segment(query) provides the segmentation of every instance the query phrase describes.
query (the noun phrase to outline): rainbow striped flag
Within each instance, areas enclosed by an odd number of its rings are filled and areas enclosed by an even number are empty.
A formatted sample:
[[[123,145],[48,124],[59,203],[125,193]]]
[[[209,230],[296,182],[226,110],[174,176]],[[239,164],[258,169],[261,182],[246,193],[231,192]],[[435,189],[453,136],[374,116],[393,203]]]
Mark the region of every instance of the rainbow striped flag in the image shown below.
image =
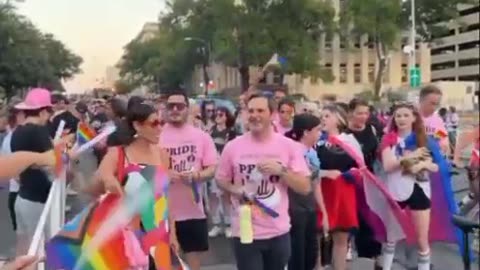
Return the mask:
[[[172,270],[168,232],[168,207],[167,200],[168,184],[167,171],[159,167],[147,166],[141,169],[137,166],[129,170],[127,181],[134,181],[131,183],[148,183],[147,189],[140,189],[148,194],[136,194],[148,199],[148,203],[139,210],[133,218],[127,221],[128,226],[121,222],[114,224],[113,233],[96,248],[92,248],[91,243],[95,242],[96,238],[102,237],[101,230],[103,225],[108,223],[120,208],[128,206],[129,196],[120,196],[113,194],[108,194],[83,210],[82,212],[64,226],[62,230],[46,244],[46,255],[47,265],[53,269],[75,270],[109,270],[132,269],[139,266],[133,263],[131,250],[134,245],[141,248],[143,256],[152,255],[157,270]],[[125,236],[125,230],[135,233],[134,241],[137,244],[133,245],[128,240],[133,241]],[[84,262],[81,266],[77,265],[80,261]],[[82,257],[86,254],[91,256]]]
[[[86,143],[91,140],[97,135],[94,129],[93,129],[87,124],[83,122],[80,122],[77,129],[77,141],[78,145],[82,145]]]

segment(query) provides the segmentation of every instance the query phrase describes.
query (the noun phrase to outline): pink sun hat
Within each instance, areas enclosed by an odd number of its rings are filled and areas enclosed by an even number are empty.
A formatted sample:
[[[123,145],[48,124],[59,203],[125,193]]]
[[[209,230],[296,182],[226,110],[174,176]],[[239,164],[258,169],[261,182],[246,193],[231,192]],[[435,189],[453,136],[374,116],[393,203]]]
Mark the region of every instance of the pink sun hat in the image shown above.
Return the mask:
[[[51,98],[51,93],[47,89],[41,88],[34,88],[29,91],[26,96],[23,102],[20,103],[15,106],[15,109],[22,110],[35,110],[47,107],[52,107]]]

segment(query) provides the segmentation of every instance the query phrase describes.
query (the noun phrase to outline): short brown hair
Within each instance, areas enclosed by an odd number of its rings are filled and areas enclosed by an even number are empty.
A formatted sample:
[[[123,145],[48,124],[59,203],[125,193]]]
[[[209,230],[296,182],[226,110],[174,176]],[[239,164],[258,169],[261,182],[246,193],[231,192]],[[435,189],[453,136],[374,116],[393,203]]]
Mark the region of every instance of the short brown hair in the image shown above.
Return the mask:
[[[271,97],[268,96],[264,94],[260,93],[255,93],[251,95],[250,95],[247,102],[247,106],[248,108],[248,104],[251,100],[259,98],[262,98],[267,100],[269,110],[272,114],[275,110],[275,104]]]
[[[368,107],[369,107],[369,105],[367,101],[363,99],[359,98],[355,98],[351,100],[348,105],[348,110],[349,112],[353,112],[356,108],[361,106]]]
[[[434,85],[430,85],[423,87],[420,91],[419,95],[420,99],[422,99],[431,94],[442,95],[442,91],[436,86]]]

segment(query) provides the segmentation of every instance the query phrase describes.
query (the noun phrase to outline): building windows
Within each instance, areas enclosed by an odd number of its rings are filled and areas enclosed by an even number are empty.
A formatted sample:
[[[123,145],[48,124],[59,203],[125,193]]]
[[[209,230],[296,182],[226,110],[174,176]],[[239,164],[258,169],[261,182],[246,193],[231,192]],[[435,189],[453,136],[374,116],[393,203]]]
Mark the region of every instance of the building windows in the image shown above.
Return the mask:
[[[476,23],[476,24],[469,25],[465,27],[461,27],[459,30],[460,33],[471,32],[469,31],[479,30],[480,28],[480,23]]]
[[[431,65],[431,69],[432,71],[448,69],[455,68],[455,61],[449,61],[445,62],[437,63]]]
[[[458,65],[461,67],[466,66],[479,65],[480,63],[480,59],[478,58],[474,58],[470,59],[462,59],[458,61]]]
[[[455,51],[455,45],[451,45],[453,46],[449,46],[433,49],[431,50],[431,54],[432,56],[446,54],[454,53]]]
[[[361,70],[362,72],[361,67],[362,66],[358,63],[355,63],[354,66],[354,82],[357,83],[361,83],[361,74],[362,76]]]
[[[327,33],[325,36],[325,48],[327,49],[331,49],[332,47],[332,43],[333,37],[331,33]]]
[[[478,48],[480,44],[479,40],[475,40],[477,41],[466,42],[458,45],[458,47],[459,51],[471,49],[476,48]]]
[[[341,83],[347,83],[347,69],[346,64],[340,64],[340,68],[339,81]]]
[[[409,73],[408,69],[407,64],[402,64],[401,69],[401,82],[404,83],[408,82],[408,73]]]
[[[476,75],[469,75],[459,76],[458,79],[460,81],[479,81],[480,79],[480,75],[478,74],[474,74]]]
[[[480,13],[480,5],[477,6],[476,6],[466,9],[462,10],[459,12],[460,16],[465,16],[476,13]]]
[[[370,83],[373,83],[375,80],[375,65],[373,64],[369,64],[368,69],[368,78]]]

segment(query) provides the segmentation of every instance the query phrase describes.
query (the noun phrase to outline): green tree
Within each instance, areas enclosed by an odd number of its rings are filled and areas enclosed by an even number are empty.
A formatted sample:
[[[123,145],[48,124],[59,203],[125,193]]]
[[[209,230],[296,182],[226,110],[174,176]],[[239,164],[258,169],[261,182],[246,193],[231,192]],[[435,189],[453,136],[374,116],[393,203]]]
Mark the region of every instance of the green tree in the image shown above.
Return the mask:
[[[212,59],[238,68],[242,79],[242,89],[247,90],[249,81],[249,66],[263,66],[275,52],[287,60],[282,70],[286,73],[296,73],[316,77],[322,75],[318,60],[318,39],[321,33],[331,30],[333,26],[334,9],[325,1],[307,0],[284,0],[280,1],[258,0],[245,0],[240,2],[232,0],[179,0],[170,2],[170,13],[164,17],[163,21],[186,35],[203,39],[211,45],[212,51]]]
[[[134,88],[133,87],[130,83],[125,80],[120,79],[115,82],[114,87],[116,93],[122,95],[130,93]]]
[[[384,71],[387,65],[388,57],[388,52],[392,50],[400,50],[399,45],[402,33],[408,30],[410,26],[410,8],[411,1],[387,0],[345,0],[340,13],[340,27],[341,33],[346,39],[357,38],[364,34],[368,35],[375,48],[376,52],[377,60],[379,64],[374,84],[374,97],[379,98],[382,85]],[[416,22],[417,40],[425,42],[431,41],[433,37],[446,30],[446,26],[438,23],[441,22],[447,22],[458,17],[457,5],[472,2],[469,0],[423,0],[421,1],[416,1],[415,14]]]
[[[41,86],[51,89],[62,90],[63,88],[61,81],[70,78],[75,74],[79,72],[82,59],[72,53],[59,41],[54,39],[52,35],[42,33],[26,18],[18,14],[13,6],[8,4],[0,4],[0,85],[5,89],[7,96],[12,96],[19,90],[34,86]]]

